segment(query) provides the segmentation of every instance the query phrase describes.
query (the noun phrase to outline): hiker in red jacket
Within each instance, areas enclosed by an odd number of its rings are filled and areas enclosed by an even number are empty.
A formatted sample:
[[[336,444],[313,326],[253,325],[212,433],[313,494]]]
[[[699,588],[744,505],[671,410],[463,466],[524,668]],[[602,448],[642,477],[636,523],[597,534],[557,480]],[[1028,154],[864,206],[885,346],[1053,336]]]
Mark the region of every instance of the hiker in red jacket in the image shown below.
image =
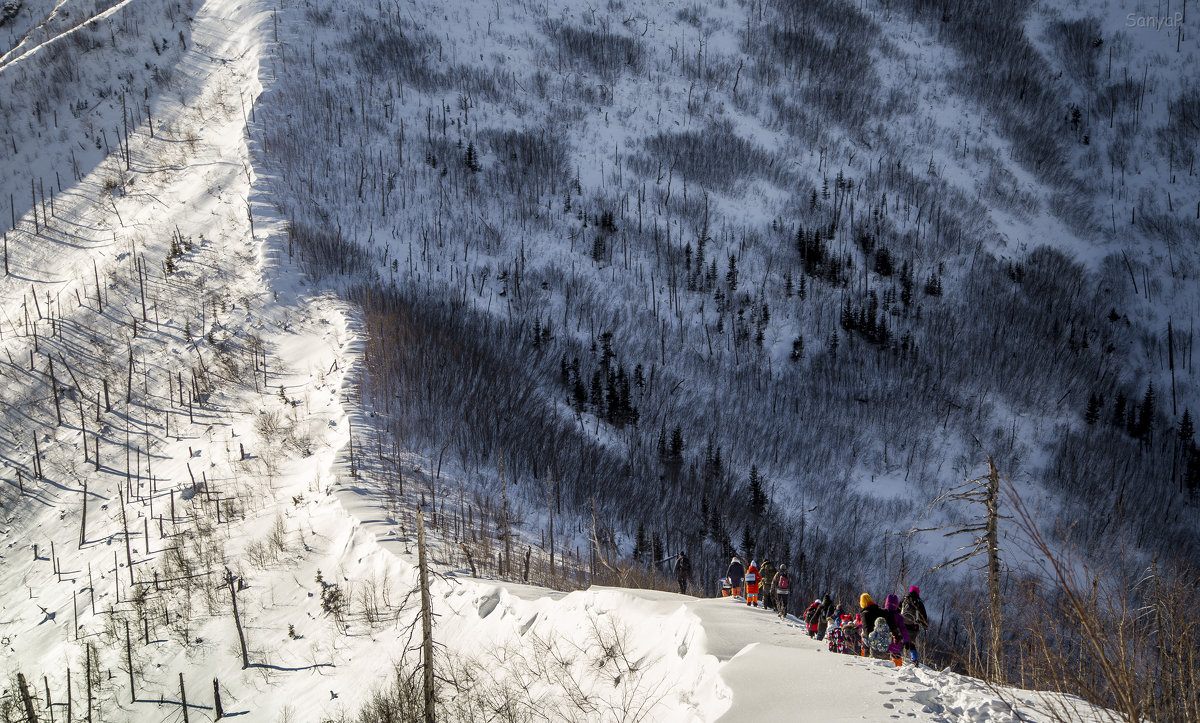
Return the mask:
[[[816,637],[818,629],[818,621],[820,609],[822,605],[822,600],[818,598],[804,610],[802,617],[806,624],[807,631],[810,638]]]

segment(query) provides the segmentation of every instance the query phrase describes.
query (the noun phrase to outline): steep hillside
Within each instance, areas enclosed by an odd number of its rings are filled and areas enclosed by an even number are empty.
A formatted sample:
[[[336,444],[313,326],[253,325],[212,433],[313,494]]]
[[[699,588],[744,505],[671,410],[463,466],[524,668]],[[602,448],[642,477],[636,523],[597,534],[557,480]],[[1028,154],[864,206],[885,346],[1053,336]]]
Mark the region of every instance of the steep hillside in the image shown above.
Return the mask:
[[[697,567],[691,591],[712,596],[732,554],[790,564],[802,597],[828,591],[843,602],[920,583],[937,611],[930,656],[970,667],[982,659],[981,578],[972,568],[936,568],[962,544],[928,528],[975,525],[979,511],[940,495],[995,462],[1031,516],[1001,523],[1010,680],[1044,684],[1043,661],[1023,621],[1074,588],[1044,565],[1051,552],[1091,590],[1089,610],[1158,610],[1141,640],[1158,640],[1173,604],[1148,571],[1198,563],[1200,463],[1191,415],[1200,402],[1192,361],[1200,207],[1200,92],[1193,79],[1197,48],[1185,11],[1104,3],[758,2],[444,3],[395,4],[22,0],[0,12],[0,193],[7,197],[0,296],[0,501],[4,513],[0,634],[14,662],[6,674],[44,675],[45,697],[95,703],[99,719],[178,718],[176,674],[215,674],[238,710],[276,720],[370,716],[392,661],[411,674],[414,510],[424,508],[435,552],[448,677],[534,675],[514,661],[545,654],[550,638],[584,651],[614,641],[575,635],[609,613],[631,630],[701,635],[705,610],[729,610],[654,593],[554,593],[511,586],[518,580],[566,590],[673,585],[662,562],[685,549]],[[598,716],[630,711],[710,721],[759,696],[734,661],[743,647],[675,645],[664,636],[638,652],[654,672],[611,688],[562,664]],[[965,693],[950,674],[904,672],[913,713],[959,715],[988,720],[1002,703]],[[782,622],[736,642],[761,643],[797,632]],[[1072,627],[1052,639],[1076,657],[1087,639]],[[1121,697],[1101,684],[1073,690],[1110,705]],[[766,665],[796,662],[774,650],[755,653]],[[707,687],[692,695],[679,680],[695,674]],[[14,683],[0,713],[18,717]],[[248,625],[232,634],[234,599]],[[1141,701],[1163,698],[1152,676]],[[457,706],[504,702],[450,696]],[[472,650],[472,633],[497,644]]]
[[[730,549],[803,561],[807,586],[896,584],[944,556],[938,542],[885,536],[911,528],[937,493],[980,470],[986,453],[1054,518],[1075,522],[1074,542],[1089,548],[1115,531],[1148,556],[1165,549],[1196,559],[1193,457],[1183,417],[1198,401],[1191,363],[1194,252],[1185,241],[1197,233],[1196,92],[1186,75],[1197,45],[1176,23],[1132,28],[1116,6],[1072,9],[999,2],[952,11],[941,4],[743,3],[676,5],[624,2],[584,10],[572,4],[353,6],[315,1],[281,15],[274,82],[262,100],[262,154],[297,251],[315,274],[341,278],[368,317],[364,397],[385,419],[385,446],[419,451],[497,495],[501,456],[527,507],[545,507],[547,478],[555,481],[556,510],[585,515],[593,501],[626,554],[639,527],[668,550],[703,550],[704,584],[712,586]],[[751,499],[751,471],[761,477],[765,498]]]

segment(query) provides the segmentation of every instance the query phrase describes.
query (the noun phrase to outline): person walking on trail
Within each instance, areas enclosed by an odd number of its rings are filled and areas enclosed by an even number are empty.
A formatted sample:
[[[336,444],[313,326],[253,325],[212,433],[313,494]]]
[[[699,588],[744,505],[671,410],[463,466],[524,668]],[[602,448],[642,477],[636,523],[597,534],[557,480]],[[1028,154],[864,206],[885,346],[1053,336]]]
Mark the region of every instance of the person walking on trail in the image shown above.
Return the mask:
[[[859,601],[861,610],[860,617],[860,637],[862,641],[862,650],[861,655],[869,658],[871,649],[868,643],[868,638],[875,628],[877,620],[883,616],[883,611],[868,593],[864,592],[860,596]]]
[[[840,652],[852,655],[860,655],[862,651],[862,641],[860,629],[861,622],[860,615],[854,615],[846,614],[842,618],[843,622],[842,626],[843,648]]]
[[[731,587],[733,597],[740,597],[742,593],[742,587],[745,575],[745,569],[743,564],[735,555],[731,560],[727,573],[727,578]]]
[[[762,601],[762,606],[766,609],[775,610],[776,606],[774,596],[773,583],[776,572],[773,564],[765,558],[761,565],[759,565],[759,575],[761,579],[760,590],[760,594]]]
[[[840,603],[836,603],[833,607],[832,611],[826,611],[827,631],[833,627],[835,621],[840,622],[843,616],[846,611]]]
[[[820,607],[817,612],[817,621],[818,627],[816,636],[817,640],[823,640],[826,631],[828,627],[828,620],[834,613],[835,607],[830,594],[826,593],[822,598]]]
[[[692,567],[690,561],[684,552],[681,551],[678,555],[675,567],[675,573],[679,588],[680,594],[684,594],[692,573]]]
[[[909,634],[903,617],[900,611],[900,598],[894,594],[889,594],[885,600],[883,615],[888,621],[891,627],[892,642],[887,651],[896,667],[900,667],[902,663],[901,654],[905,651],[909,652],[912,662],[917,663],[916,652]]]
[[[915,642],[919,633],[929,627],[928,617],[924,603],[920,595],[920,588],[915,585],[910,587],[909,592],[901,599],[900,609],[911,638]]]
[[[776,610],[780,618],[786,618],[787,612],[787,606],[791,587],[789,574],[786,565],[781,564],[772,581],[772,585],[776,606]]]
[[[803,615],[803,619],[806,624],[807,633],[810,638],[816,637],[818,626],[818,618],[822,601],[818,598],[805,609]]]
[[[747,593],[746,598],[746,605],[757,608],[759,600],[760,579],[758,567],[754,561],[751,561],[749,566],[746,571],[746,575],[745,580]]]
[[[918,660],[918,654],[916,648],[916,643],[918,635],[929,627],[929,622],[925,606],[920,596],[919,586],[914,585],[910,587],[909,591],[900,602],[900,611],[908,631],[911,641],[911,646],[908,650],[909,657],[915,664]]]

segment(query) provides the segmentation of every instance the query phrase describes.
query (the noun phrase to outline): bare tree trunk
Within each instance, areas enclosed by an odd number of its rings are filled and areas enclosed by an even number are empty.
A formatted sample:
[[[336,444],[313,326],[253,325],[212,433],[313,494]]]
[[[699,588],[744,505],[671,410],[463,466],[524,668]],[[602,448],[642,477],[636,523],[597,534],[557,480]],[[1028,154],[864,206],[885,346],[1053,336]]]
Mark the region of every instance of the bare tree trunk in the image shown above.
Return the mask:
[[[22,673],[18,673],[19,694],[23,705],[28,723],[37,723],[37,718],[31,695],[29,691],[25,677]]]
[[[503,455],[502,452],[499,460],[500,468],[500,474],[502,486],[502,501],[503,533],[505,550],[504,551],[504,563],[502,573],[505,577],[511,577],[511,554],[512,556],[510,522],[506,483],[504,472]]]
[[[461,548],[462,548],[468,563],[471,569],[472,577],[477,579],[478,575],[471,551],[464,542],[459,542]]]
[[[81,519],[79,543],[80,549],[86,542],[87,503],[88,485],[86,477],[83,481],[83,494],[81,508]]]
[[[188,709],[183,673],[179,673],[179,683],[180,691],[183,722],[188,723],[188,714],[187,707]]]
[[[949,561],[935,566],[932,570],[961,564],[986,552],[987,559],[988,613],[988,649],[986,653],[986,663],[979,661],[979,665],[986,665],[986,677],[995,682],[1003,682],[1004,674],[1002,655],[1002,613],[1000,583],[999,537],[998,532],[1000,475],[992,456],[988,454],[987,459],[989,470],[987,475],[966,481],[961,487],[942,494],[936,501],[949,500],[983,504],[987,515],[982,522],[973,521],[963,526],[956,526],[946,537],[962,534],[970,534],[973,538],[969,551]],[[971,652],[971,664],[975,664],[977,654],[982,657],[983,650],[977,650],[973,642]],[[918,531],[930,531],[947,528],[932,528]]]
[[[126,643],[125,648],[130,687],[131,702],[137,703],[134,676],[134,670],[132,658],[132,651],[130,630],[128,620],[125,623],[125,631]]]
[[[435,713],[432,624],[431,600],[429,592],[424,523],[422,512],[418,509],[416,514],[418,541],[419,582],[421,595],[422,642],[422,655],[424,703],[424,722],[435,723]]]
[[[129,573],[131,589],[135,583],[132,562],[129,535],[124,497],[118,483],[118,493],[121,510],[121,514],[125,545],[127,556],[127,565]]]
[[[553,586],[555,577],[555,569],[554,524],[555,499],[554,494],[554,479],[549,469],[547,469],[548,504],[549,508],[549,525],[548,538],[549,560],[549,569],[550,585]]]
[[[87,723],[92,723],[93,719],[92,714],[92,657],[92,644],[88,643],[85,654],[86,656],[85,678],[86,682],[87,706]]]
[[[245,638],[243,628],[241,623],[236,600],[236,590],[234,584],[234,576],[230,570],[226,567],[226,582],[230,591],[235,622],[240,644],[242,659],[242,668],[245,669],[249,667],[248,656]]]
[[[999,473],[990,455],[988,461],[989,466],[988,485],[986,496],[987,514],[986,531],[988,560],[987,564],[988,576],[990,647],[989,667],[991,668],[991,680],[1002,683],[1003,677],[1002,659],[1000,574],[998,533],[999,501]]]

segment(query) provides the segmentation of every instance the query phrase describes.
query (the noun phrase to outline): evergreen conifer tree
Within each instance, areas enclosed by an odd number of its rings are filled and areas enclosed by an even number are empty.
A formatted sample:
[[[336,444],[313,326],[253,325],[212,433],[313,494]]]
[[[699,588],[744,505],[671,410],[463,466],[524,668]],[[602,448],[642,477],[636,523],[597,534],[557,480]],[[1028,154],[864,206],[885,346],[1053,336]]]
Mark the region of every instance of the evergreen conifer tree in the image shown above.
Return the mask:
[[[710,512],[711,515],[708,526],[712,537],[714,541],[720,541],[728,539],[720,513],[717,507],[713,506]],[[728,542],[725,547],[729,547]]]
[[[914,283],[912,265],[907,260],[902,264],[901,275],[901,290],[900,299],[905,308],[910,307],[913,297],[913,291]]]
[[[751,525],[746,525],[743,529],[741,548],[748,559],[754,555],[755,540],[751,531],[752,527]]]
[[[881,276],[891,276],[893,272],[893,264],[890,252],[886,246],[880,246],[876,252],[874,262],[874,271]]]
[[[598,415],[602,415],[604,407],[604,389],[602,376],[600,369],[595,369],[592,374],[591,383],[589,394],[589,401]]]
[[[925,284],[924,291],[927,296],[940,297],[943,292],[943,288],[940,276],[932,272]]]
[[[1086,410],[1084,416],[1085,422],[1089,425],[1093,425],[1099,420],[1101,404],[1099,398],[1094,392],[1090,394]]]
[[[647,555],[650,552],[648,548],[645,533],[644,523],[639,522],[636,532],[634,546],[632,556],[635,561],[643,564]]]
[[[752,515],[755,519],[761,518],[765,511],[767,502],[767,497],[763,487],[763,481],[757,469],[756,465],[752,465],[749,477],[750,510]]]
[[[803,337],[801,335],[797,335],[793,341],[792,345],[792,349],[790,357],[792,361],[798,361],[803,357],[804,349]]]
[[[682,434],[682,430],[680,426],[676,426],[672,431],[669,454],[673,461],[682,462],[682,453],[685,447],[684,439]]]
[[[1153,432],[1156,407],[1156,395],[1152,381],[1148,386],[1138,411],[1136,422],[1134,428],[1134,433],[1137,438],[1145,441],[1149,441]]]
[[[474,173],[478,173],[481,169],[478,159],[477,152],[472,142],[469,142],[465,154],[464,162],[468,170]]]

